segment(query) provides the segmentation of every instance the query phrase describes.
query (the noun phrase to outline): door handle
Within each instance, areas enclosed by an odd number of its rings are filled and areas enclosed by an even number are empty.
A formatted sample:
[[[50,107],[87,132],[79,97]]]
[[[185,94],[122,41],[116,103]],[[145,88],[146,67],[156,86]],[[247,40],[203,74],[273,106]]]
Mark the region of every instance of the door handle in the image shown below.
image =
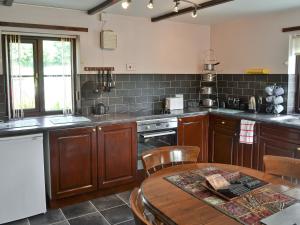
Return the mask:
[[[300,147],[299,148],[298,146],[297,151],[300,151]]]

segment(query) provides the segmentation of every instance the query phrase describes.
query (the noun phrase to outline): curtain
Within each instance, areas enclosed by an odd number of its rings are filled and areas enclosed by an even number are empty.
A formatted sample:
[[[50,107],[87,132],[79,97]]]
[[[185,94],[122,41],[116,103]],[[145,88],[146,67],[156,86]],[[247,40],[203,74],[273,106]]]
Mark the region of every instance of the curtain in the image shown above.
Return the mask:
[[[12,113],[11,118],[17,119],[25,117],[24,116],[24,110],[23,108],[24,104],[22,96],[22,87],[23,89],[22,83],[21,62],[22,51],[21,44],[21,39],[20,35],[8,35],[6,36],[10,51],[9,51],[11,63],[9,66],[10,73],[12,78],[11,80],[10,89],[10,93],[12,97],[11,99]]]
[[[291,54],[294,55],[300,55],[300,37],[298,34],[296,37],[295,35],[292,39],[292,50]]]
[[[63,104],[63,114],[66,115],[72,114],[72,109],[68,103],[68,95],[71,93],[68,93],[68,85],[67,78],[68,76],[72,76],[72,74],[70,74],[69,69],[70,68],[68,63],[71,55],[71,60],[72,58],[73,51],[72,46],[72,38],[61,38],[61,64],[64,87]],[[71,52],[67,52],[69,48],[67,47],[70,46],[71,46]],[[73,62],[73,60],[70,61],[71,65]]]

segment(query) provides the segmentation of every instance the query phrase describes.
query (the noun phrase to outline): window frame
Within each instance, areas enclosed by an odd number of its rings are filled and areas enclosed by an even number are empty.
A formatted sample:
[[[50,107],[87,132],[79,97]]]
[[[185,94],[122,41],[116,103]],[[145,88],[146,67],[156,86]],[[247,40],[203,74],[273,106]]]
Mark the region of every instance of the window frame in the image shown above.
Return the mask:
[[[297,81],[296,94],[297,99],[296,100],[296,110],[294,110],[298,113],[300,113],[300,55],[296,55],[295,71],[296,81]]]
[[[63,113],[63,110],[47,111],[45,109],[44,82],[43,54],[43,40],[58,41],[62,39],[59,37],[50,37],[32,36],[20,35],[22,43],[32,42],[34,47],[34,78],[37,83],[35,86],[35,93],[36,109],[24,109],[24,117],[33,116],[57,115]],[[7,96],[7,101],[12,102],[12,94],[11,89],[12,81],[10,64],[9,50],[10,48],[6,45],[5,40],[5,34],[2,35],[3,64],[3,68],[5,73],[9,71],[8,75],[5,79],[5,84],[6,88],[9,88],[10,92]],[[76,90],[76,76],[77,72],[76,67],[76,62],[77,57],[76,50],[76,39],[71,38],[71,42],[72,50],[71,81],[72,89],[71,91],[73,112],[75,112],[76,106],[75,98]],[[10,103],[10,108],[7,103],[7,112],[10,112],[12,116],[12,106]],[[9,68],[7,69],[7,64]],[[9,81],[6,79],[9,78]]]

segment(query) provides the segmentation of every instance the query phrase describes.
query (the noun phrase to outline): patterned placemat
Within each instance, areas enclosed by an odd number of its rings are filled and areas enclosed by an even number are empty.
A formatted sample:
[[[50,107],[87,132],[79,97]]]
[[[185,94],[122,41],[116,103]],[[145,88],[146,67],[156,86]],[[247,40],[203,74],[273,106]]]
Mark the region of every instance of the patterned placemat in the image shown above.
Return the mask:
[[[248,225],[257,225],[261,224],[259,221],[264,218],[269,216],[297,202],[297,200],[289,196],[274,191],[267,186],[261,187],[229,201],[225,200],[209,190],[202,185],[205,181],[205,176],[216,174],[220,174],[225,177],[230,176],[230,172],[219,169],[215,167],[208,167],[201,169],[179,173],[174,175],[165,177],[165,179],[184,191],[212,206],[243,224]]]

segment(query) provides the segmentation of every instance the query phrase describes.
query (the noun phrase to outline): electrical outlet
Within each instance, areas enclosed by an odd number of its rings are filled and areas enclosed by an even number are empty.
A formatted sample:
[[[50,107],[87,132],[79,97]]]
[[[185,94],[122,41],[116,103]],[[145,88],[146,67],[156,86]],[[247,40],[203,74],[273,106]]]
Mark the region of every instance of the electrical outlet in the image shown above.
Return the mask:
[[[132,63],[127,63],[126,66],[126,70],[129,71],[135,71],[136,69],[134,64]]]

